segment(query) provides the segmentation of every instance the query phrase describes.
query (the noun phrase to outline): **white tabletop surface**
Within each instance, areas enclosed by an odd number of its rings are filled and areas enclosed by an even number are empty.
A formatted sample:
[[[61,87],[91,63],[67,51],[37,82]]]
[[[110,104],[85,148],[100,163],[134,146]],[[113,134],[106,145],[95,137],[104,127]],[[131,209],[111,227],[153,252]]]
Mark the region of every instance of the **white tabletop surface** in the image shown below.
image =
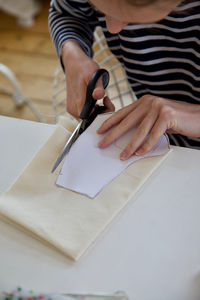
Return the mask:
[[[131,201],[103,235],[98,239],[93,247],[77,262],[70,261],[66,257],[17,229],[13,226],[0,221],[0,294],[5,290],[10,291],[20,285],[26,289],[32,289],[36,292],[113,292],[119,290],[125,290],[131,300],[187,300],[200,299],[200,161],[200,151],[175,147],[173,151],[136,196],[136,201]],[[49,125],[0,116],[0,193],[6,191],[54,129],[54,125]]]

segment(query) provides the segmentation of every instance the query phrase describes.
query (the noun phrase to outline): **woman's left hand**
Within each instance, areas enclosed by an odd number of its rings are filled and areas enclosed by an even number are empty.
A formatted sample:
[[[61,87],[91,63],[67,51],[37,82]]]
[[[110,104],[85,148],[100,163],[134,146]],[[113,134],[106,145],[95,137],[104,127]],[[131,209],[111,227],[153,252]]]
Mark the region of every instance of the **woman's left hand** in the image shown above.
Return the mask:
[[[133,127],[137,127],[136,131],[128,145],[124,149],[120,155],[120,159],[125,160],[129,158],[133,154],[142,155],[150,151],[160,138],[165,132],[172,133],[178,133],[186,136],[195,137],[200,137],[200,105],[196,104],[191,104],[184,102],[166,99],[150,95],[145,95],[135,102],[121,109],[114,114],[102,124],[97,133],[101,134],[106,133],[109,129],[109,131],[99,143],[99,148],[104,148],[108,146]]]

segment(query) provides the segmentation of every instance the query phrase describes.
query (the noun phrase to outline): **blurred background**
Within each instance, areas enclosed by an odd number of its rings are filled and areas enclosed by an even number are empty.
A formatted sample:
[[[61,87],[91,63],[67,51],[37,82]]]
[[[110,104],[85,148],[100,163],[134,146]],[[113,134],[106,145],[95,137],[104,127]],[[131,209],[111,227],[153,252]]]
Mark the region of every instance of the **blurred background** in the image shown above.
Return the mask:
[[[8,91],[15,92],[11,82],[8,78],[3,67],[8,67],[16,78],[21,89],[22,94],[27,98],[31,100],[31,102],[42,115],[47,115],[48,121],[51,122],[51,118],[48,116],[53,114],[52,107],[52,103],[53,75],[58,64],[58,60],[48,30],[48,18],[49,0],[0,0],[0,62],[3,66],[0,70],[0,115],[2,115],[38,121],[38,117],[33,112],[27,104],[17,106],[12,95]]]
[[[48,28],[48,13],[50,0],[0,0],[0,115],[50,123],[56,123],[60,115],[66,114],[65,101],[66,103],[66,95],[65,78],[51,40]],[[134,101],[135,97],[127,81],[123,68],[109,50],[102,32],[101,28],[97,27],[94,34],[95,41],[93,46],[94,54],[94,58],[100,66],[107,69],[110,74],[110,82],[107,90],[107,94],[114,103],[117,110],[118,109]]]

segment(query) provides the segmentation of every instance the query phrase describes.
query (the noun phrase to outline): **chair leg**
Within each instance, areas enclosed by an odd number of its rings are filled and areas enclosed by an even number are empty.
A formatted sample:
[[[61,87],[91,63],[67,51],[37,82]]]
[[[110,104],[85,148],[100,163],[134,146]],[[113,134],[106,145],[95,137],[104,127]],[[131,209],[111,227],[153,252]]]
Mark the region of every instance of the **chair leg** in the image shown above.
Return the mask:
[[[25,104],[27,104],[34,114],[38,119],[40,122],[44,122],[44,118],[43,117],[35,107],[30,99],[26,98],[23,94],[21,90],[21,88],[17,79],[15,75],[8,67],[3,64],[0,64],[0,73],[1,73],[8,79],[12,86],[13,90],[7,89],[3,87],[0,86],[0,90],[8,94],[12,95],[12,97],[17,107],[20,107],[24,105]]]
[[[13,92],[7,89],[5,89],[2,87],[1,86],[1,90],[3,90],[10,94],[12,94],[14,102],[15,102],[16,106],[17,106],[19,107],[23,105],[25,101],[25,97],[23,95],[20,86],[16,77],[14,73],[6,66],[2,64],[0,64],[0,73],[1,73],[8,79],[12,86],[13,90]]]

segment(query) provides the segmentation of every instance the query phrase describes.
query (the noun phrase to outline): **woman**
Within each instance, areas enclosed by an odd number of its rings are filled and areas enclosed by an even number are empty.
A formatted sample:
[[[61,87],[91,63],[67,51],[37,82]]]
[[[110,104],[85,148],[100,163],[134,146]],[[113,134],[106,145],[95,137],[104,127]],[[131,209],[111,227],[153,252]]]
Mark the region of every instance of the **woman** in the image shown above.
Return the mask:
[[[83,0],[52,0],[49,15],[49,22],[51,34],[56,48],[66,72],[67,96],[67,109],[73,116],[78,117],[83,106],[86,87],[90,77],[99,66],[92,60],[92,53],[91,48],[93,40],[93,31],[97,25],[102,26],[109,48],[123,65],[127,74],[128,79],[137,97],[138,101],[118,111],[102,125],[98,131],[99,134],[108,132],[99,144],[99,148],[105,148],[131,128],[137,126],[137,130],[128,145],[127,144],[119,157],[123,160],[128,159],[133,153],[137,155],[145,154],[152,148],[164,132],[169,133],[169,137],[172,144],[200,149],[200,21],[200,1],[160,0],[93,0],[89,1]],[[104,97],[104,91],[100,85],[95,90],[93,96],[97,99]],[[109,99],[105,96],[104,103],[110,111],[115,109]]]

